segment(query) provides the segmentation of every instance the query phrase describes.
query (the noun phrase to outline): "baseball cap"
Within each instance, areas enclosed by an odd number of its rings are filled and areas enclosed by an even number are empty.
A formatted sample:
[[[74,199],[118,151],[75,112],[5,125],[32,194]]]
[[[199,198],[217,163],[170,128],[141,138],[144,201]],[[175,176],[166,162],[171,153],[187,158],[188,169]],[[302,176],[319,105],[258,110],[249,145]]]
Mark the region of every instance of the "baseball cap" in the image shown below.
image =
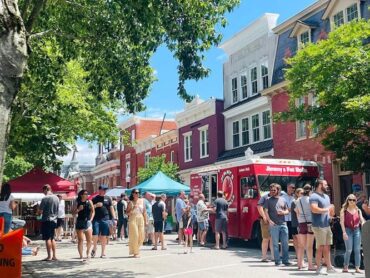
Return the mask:
[[[107,190],[108,188],[108,186],[103,184],[104,185],[100,185],[99,188],[99,190]]]

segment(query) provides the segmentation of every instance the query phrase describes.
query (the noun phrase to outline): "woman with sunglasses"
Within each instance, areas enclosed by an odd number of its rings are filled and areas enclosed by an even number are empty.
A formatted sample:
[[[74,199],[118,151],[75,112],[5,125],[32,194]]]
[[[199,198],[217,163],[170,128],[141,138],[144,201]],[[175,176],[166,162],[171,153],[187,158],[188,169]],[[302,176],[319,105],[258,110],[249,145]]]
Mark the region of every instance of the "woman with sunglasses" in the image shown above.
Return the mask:
[[[357,200],[354,194],[350,194],[343,205],[340,214],[340,221],[343,233],[343,238],[345,243],[346,251],[344,258],[344,265],[343,272],[348,272],[348,268],[351,254],[353,249],[354,252],[355,264],[355,273],[362,273],[360,270],[361,256],[360,252],[361,246],[361,235],[360,226],[364,224],[365,221],[363,217],[360,209],[356,206]]]
[[[83,254],[83,247],[84,235],[86,239],[86,259],[90,259],[90,251],[92,243],[92,220],[94,217],[95,212],[94,207],[92,201],[88,200],[88,194],[87,190],[83,190],[79,191],[78,196],[76,202],[77,203],[73,213],[75,216],[77,213],[76,229],[78,241],[78,250],[81,260],[85,261]]]
[[[129,198],[130,201],[127,208],[127,213],[129,217],[128,225],[129,227],[129,255],[133,255],[134,258],[140,258],[140,248],[143,244],[145,233],[144,229],[147,222],[147,218],[146,211],[143,199],[139,197],[139,190],[133,190]]]

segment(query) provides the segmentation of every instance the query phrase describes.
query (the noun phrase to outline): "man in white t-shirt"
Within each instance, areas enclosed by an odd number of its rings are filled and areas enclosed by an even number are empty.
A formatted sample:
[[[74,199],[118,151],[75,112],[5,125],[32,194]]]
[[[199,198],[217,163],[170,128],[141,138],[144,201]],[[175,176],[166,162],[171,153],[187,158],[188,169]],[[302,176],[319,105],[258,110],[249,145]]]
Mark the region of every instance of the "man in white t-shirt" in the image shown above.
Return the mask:
[[[62,241],[63,231],[63,229],[65,221],[65,202],[62,198],[62,195],[58,194],[57,196],[59,199],[59,205],[57,221],[56,232],[56,241]]]
[[[209,212],[211,210],[207,208],[207,206],[204,201],[205,201],[205,196],[202,194],[199,195],[199,200],[196,206],[197,213],[198,231],[198,239],[200,246],[204,246],[205,244],[206,235],[209,227]]]

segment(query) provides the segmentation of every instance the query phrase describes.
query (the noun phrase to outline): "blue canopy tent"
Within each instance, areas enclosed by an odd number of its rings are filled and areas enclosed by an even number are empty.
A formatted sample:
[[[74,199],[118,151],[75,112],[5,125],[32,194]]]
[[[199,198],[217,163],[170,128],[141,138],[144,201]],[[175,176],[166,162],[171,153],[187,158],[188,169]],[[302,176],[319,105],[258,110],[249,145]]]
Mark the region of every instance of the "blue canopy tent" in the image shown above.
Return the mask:
[[[189,186],[180,183],[166,176],[163,172],[159,171],[158,173],[147,180],[132,188],[126,190],[126,194],[131,194],[131,190],[138,189],[142,193],[146,192],[150,192],[155,194],[159,194],[164,193],[169,196],[174,196],[178,195],[183,190],[186,194],[190,194],[190,190]]]

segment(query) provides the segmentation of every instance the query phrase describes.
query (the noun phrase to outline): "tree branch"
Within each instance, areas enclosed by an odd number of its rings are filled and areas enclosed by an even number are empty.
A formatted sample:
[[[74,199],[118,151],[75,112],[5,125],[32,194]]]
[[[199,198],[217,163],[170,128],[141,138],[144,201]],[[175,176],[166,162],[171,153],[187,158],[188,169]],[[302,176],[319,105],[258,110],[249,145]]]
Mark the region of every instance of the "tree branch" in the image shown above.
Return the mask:
[[[42,32],[36,33],[29,35],[29,41],[43,37],[43,36],[53,32],[55,30],[50,30],[52,29],[48,30]]]
[[[31,3],[31,0],[24,0],[24,3],[20,9],[21,13],[21,16],[23,20],[26,18],[28,11],[29,8]]]
[[[36,2],[26,23],[25,26],[28,33],[31,33],[32,28],[38,17],[43,7],[46,3],[47,0],[36,0]]]

